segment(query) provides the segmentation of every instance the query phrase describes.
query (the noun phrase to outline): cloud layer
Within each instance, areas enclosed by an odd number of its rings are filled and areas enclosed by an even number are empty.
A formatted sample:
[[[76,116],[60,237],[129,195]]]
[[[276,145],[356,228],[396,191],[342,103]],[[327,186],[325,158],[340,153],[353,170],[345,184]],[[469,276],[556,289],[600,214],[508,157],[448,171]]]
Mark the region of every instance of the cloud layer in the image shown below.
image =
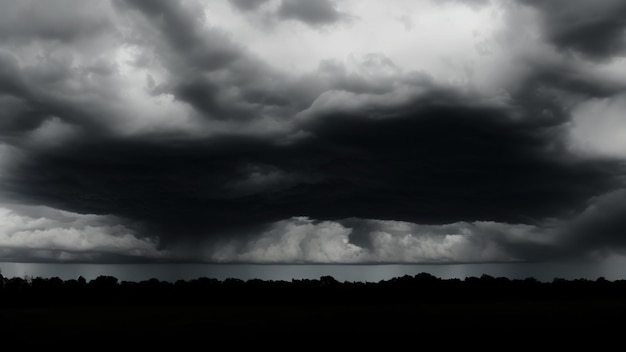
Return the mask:
[[[622,112],[626,83],[623,8],[621,1],[573,2],[505,1],[392,1],[382,4],[355,1],[233,0],[227,2],[119,0],[94,4],[70,0],[34,1],[1,1],[0,32],[0,196],[7,201],[0,220],[2,258],[17,260],[37,257],[34,251],[51,260],[91,258],[95,260],[159,260],[344,263],[377,262],[473,262],[543,260],[622,251],[626,154]],[[38,206],[71,215],[72,221],[48,213],[39,220],[31,214]]]

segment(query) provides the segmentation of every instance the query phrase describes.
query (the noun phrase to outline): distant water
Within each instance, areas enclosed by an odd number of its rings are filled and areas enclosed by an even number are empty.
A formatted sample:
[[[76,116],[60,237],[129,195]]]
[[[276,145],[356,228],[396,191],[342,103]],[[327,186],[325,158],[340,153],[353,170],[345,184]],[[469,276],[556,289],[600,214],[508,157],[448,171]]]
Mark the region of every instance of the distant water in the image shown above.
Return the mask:
[[[0,262],[0,273],[6,277],[58,277],[64,280],[75,279],[82,276],[89,281],[101,275],[108,275],[116,277],[121,281],[140,281],[155,278],[164,281],[190,280],[201,277],[215,278],[221,280],[228,278],[235,278],[244,280],[255,279],[269,280],[318,279],[322,276],[329,275],[340,281],[376,282],[406,275],[412,276],[424,272],[445,279],[455,278],[478,277],[485,274],[497,277],[507,277],[511,279],[522,279],[531,277],[547,283],[557,277],[570,280],[583,278],[593,280],[603,277],[609,280],[617,280],[626,279],[626,257],[613,257],[601,263],[591,264],[551,263],[456,264],[418,265],[398,265],[394,264],[376,265],[266,265],[244,264],[79,264],[39,263],[18,263]]]

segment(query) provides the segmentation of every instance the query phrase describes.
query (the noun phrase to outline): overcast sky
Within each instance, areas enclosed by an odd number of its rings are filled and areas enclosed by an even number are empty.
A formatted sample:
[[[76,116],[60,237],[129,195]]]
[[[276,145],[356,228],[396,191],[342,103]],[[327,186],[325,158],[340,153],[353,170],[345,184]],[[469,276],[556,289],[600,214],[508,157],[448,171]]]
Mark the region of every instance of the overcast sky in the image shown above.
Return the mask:
[[[480,263],[600,258],[626,251],[626,1],[620,0],[393,0],[377,1],[349,0],[111,0],[0,0],[0,261],[125,262],[168,261],[272,263]]]

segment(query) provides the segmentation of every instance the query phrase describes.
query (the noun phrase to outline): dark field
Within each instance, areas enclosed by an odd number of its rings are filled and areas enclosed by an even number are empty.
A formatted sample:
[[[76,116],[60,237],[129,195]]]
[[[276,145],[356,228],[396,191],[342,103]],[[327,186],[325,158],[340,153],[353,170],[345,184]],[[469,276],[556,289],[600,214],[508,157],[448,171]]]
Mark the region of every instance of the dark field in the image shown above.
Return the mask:
[[[18,340],[27,345],[55,342],[83,342],[118,343],[130,341],[151,345],[170,343],[193,343],[210,340],[242,344],[275,339],[305,339],[313,337],[355,339],[360,342],[399,337],[413,339],[470,332],[518,339],[517,344],[539,337],[585,339],[603,331],[605,340],[609,331],[618,331],[626,327],[626,281],[555,280],[549,283],[542,283],[533,279],[515,280],[485,276],[460,280],[442,280],[424,273],[375,283],[338,282],[331,277],[323,277],[317,280],[272,281],[227,279],[222,281],[207,278],[171,283],[152,280],[137,282],[119,282],[114,277],[102,276],[89,282],[78,280],[4,278],[1,291],[0,328],[3,336]],[[448,343],[460,343],[452,338]]]

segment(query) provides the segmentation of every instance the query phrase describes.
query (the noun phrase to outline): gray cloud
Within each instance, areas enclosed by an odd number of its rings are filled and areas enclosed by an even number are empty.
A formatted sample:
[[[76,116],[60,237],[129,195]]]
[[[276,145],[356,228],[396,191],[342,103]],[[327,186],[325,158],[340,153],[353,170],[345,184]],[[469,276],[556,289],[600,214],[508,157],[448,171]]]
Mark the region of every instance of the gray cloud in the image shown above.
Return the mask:
[[[463,4],[468,6],[474,9],[479,9],[484,7],[490,4],[490,0],[438,0],[435,2],[440,3],[444,3]]]
[[[349,72],[344,64],[340,62],[330,60],[322,61],[318,70],[318,74],[329,84],[328,89],[343,90],[359,94],[364,93],[382,94],[392,92],[397,84],[405,78],[401,76],[400,70],[390,59],[379,53],[369,53],[356,65],[357,69],[355,72]]]
[[[593,249],[602,253],[616,250],[621,251],[626,250],[626,238],[624,234],[626,230],[626,189],[619,189],[590,199],[587,206],[584,211],[577,215],[565,229],[565,235],[571,243],[569,245],[573,246],[581,250],[586,250]]]
[[[155,92],[159,94],[167,93],[172,94],[179,100],[188,103],[207,118],[221,120],[248,120],[262,116],[268,108],[275,114],[281,115],[280,107],[290,111],[291,105],[299,103],[284,92],[288,89],[288,82],[284,75],[277,72],[236,44],[224,33],[217,29],[204,29],[203,20],[191,9],[183,7],[180,3],[167,1],[159,2],[135,0],[117,3],[124,14],[128,8],[138,11],[147,22],[146,26],[135,26],[136,35],[140,43],[147,38],[154,38],[149,42],[143,44],[153,48],[158,53],[156,58],[164,64],[169,74],[169,79],[158,87]]]
[[[229,0],[232,5],[243,11],[252,11],[257,9],[264,4],[268,2],[268,0]]]
[[[594,59],[607,59],[613,56],[623,54],[626,47],[625,31],[626,27],[626,5],[623,1],[615,0],[583,1],[585,0],[568,1],[564,0],[550,1],[522,0],[522,3],[535,7],[540,13],[543,18],[544,30],[548,40],[561,49],[575,51]]]
[[[107,12],[108,2],[90,2],[75,0],[59,0],[43,1],[29,0],[16,2],[8,0],[1,0],[0,5],[3,9],[0,15],[0,38],[10,41],[30,41],[39,39],[59,41],[65,43],[72,43],[82,39],[90,38],[102,32],[106,33],[112,29],[112,24]]]
[[[192,65],[188,70],[214,71],[226,67],[241,56],[241,49],[236,45],[223,33],[217,30],[206,30],[202,28],[203,19],[200,12],[183,6],[180,2],[174,1],[116,0],[117,7],[123,11],[128,8],[140,12],[147,20],[151,28],[137,27],[141,32],[137,33],[139,41],[154,37],[145,31],[157,30],[157,41],[162,41],[153,44],[165,44],[173,56],[170,60],[181,59],[185,60],[178,65]],[[159,48],[159,52],[166,56],[165,48]]]
[[[27,94],[28,89],[23,79],[20,74],[19,62],[15,56],[8,52],[3,50],[4,51],[0,51],[0,90],[5,98],[11,97],[15,98]]]
[[[162,252],[157,249],[158,244],[152,238],[139,238],[133,229],[120,224],[120,220],[114,217],[78,214],[41,206],[33,206],[14,204],[5,204],[0,207],[0,255],[4,260],[21,262],[28,261],[53,261],[70,262],[93,261],[106,262],[111,260],[116,261],[141,261],[147,259],[155,259],[166,256],[167,252]]]
[[[312,26],[327,25],[339,22],[347,18],[347,15],[337,10],[334,3],[330,0],[309,1],[295,0],[283,0],[278,11],[279,17],[283,19],[290,19],[297,20]]]
[[[602,259],[609,255],[626,251],[626,240],[623,235],[626,228],[626,190],[620,189],[590,199],[586,208],[567,219],[531,224],[512,224],[489,221],[461,222],[437,225],[424,225],[400,221],[352,218],[335,221],[318,221],[304,217],[297,217],[272,223],[265,232],[248,240],[231,239],[209,247],[200,255],[206,260],[220,262],[305,263],[449,263],[478,262],[550,262],[583,258],[593,260]]]
[[[13,165],[11,173],[3,177],[2,188],[6,197],[25,199],[80,213],[113,214],[144,223],[150,233],[161,235],[164,244],[205,236],[231,235],[288,218],[297,214],[321,220],[336,220],[352,217],[397,220],[423,224],[441,224],[459,221],[489,221],[521,223],[549,217],[561,217],[575,210],[590,197],[619,186],[619,170],[612,162],[578,159],[553,146],[560,138],[558,128],[508,119],[506,110],[462,105],[431,106],[429,102],[453,102],[454,94],[439,96],[431,95],[405,106],[367,107],[368,115],[331,111],[302,122],[300,127],[306,136],[284,144],[269,137],[225,136],[208,140],[191,139],[113,138],[91,134],[56,148],[32,151]]]

